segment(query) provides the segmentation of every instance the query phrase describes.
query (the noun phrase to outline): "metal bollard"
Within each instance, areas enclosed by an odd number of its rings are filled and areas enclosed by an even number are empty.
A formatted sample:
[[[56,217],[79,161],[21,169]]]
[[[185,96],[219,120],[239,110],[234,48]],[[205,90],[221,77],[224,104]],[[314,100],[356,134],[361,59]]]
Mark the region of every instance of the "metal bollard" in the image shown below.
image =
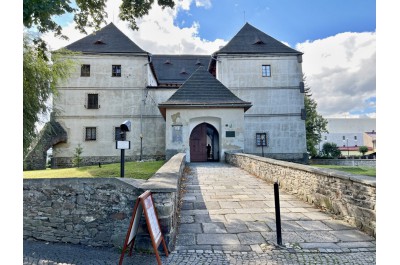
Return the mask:
[[[282,241],[281,226],[280,208],[279,195],[279,186],[278,182],[275,182],[274,185],[274,191],[275,207],[276,225],[277,239],[277,243],[278,245],[282,245]]]

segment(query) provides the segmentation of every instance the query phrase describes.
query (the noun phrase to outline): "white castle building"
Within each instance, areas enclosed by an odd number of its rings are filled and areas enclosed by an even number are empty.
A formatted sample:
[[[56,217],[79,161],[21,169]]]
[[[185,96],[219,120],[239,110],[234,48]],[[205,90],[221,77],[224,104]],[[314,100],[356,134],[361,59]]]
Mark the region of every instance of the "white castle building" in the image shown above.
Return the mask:
[[[304,98],[304,85],[302,81],[302,53],[287,46],[247,23],[240,30],[225,46],[211,55],[153,55],[140,48],[112,23],[95,33],[64,47],[72,51],[81,52],[74,57],[78,62],[76,70],[70,78],[58,87],[59,95],[54,102],[55,113],[52,118],[52,133],[43,134],[40,147],[35,147],[25,160],[27,168],[35,168],[33,161],[44,154],[48,148],[53,147],[53,167],[70,167],[76,147],[80,144],[83,149],[84,164],[119,162],[120,150],[115,148],[120,136],[120,124],[127,120],[131,121],[132,129],[127,133],[126,140],[130,141],[130,149],[125,150],[125,160],[154,159],[167,159],[179,152],[186,153],[187,162],[214,161],[223,161],[225,151],[236,151],[261,155],[277,159],[302,162],[307,158],[306,145]]]

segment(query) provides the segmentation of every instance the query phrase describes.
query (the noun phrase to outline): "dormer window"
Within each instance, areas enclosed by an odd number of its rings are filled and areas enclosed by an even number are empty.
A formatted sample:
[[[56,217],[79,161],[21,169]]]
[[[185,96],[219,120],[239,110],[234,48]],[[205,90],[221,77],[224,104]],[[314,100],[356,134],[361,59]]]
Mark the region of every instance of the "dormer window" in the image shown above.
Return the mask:
[[[253,43],[254,44],[265,44],[257,35]]]
[[[195,65],[202,65],[199,59],[198,58]]]
[[[186,68],[182,68],[181,72],[179,73],[182,74],[188,74],[185,69]]]
[[[165,64],[172,64],[168,58],[164,63]]]
[[[93,43],[97,45],[102,44],[106,44],[101,40],[103,39],[98,39],[100,40],[97,40]]]

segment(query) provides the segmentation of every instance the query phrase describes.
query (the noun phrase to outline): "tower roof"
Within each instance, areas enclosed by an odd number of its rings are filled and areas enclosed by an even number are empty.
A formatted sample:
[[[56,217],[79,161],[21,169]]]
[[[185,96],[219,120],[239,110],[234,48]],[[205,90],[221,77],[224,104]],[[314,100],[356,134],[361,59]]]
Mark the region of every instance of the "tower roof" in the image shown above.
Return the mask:
[[[66,46],[65,48],[69,50],[74,51],[85,53],[147,53],[138,46],[121,31],[112,23],[111,23],[106,26],[98,31],[91,34],[85,37]]]
[[[216,54],[226,53],[227,54],[249,54],[277,53],[296,54],[302,54],[302,53],[291,48],[261,31],[248,23],[246,23],[240,30],[226,45],[216,52]]]
[[[165,102],[159,104],[159,108],[165,119],[165,112],[166,108],[175,108],[179,107],[190,108],[207,108],[211,107],[220,108],[243,108],[246,110],[252,106],[250,102],[243,101],[235,95],[226,87],[212,75],[201,65],[176,92]]]

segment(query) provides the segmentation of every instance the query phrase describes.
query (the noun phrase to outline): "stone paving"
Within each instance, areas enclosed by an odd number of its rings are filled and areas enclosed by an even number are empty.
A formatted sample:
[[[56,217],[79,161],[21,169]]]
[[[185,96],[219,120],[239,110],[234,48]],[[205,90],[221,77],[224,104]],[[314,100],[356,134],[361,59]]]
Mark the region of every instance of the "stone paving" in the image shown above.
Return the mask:
[[[376,264],[376,248],[375,239],[361,232],[355,228],[322,212],[313,206],[301,201],[294,196],[280,191],[283,246],[276,246],[276,231],[273,186],[253,176],[242,170],[223,163],[190,163],[182,182],[182,196],[179,228],[175,250],[168,257],[162,256],[162,264],[358,264]],[[70,265],[75,264],[118,264],[119,254],[116,249],[96,248],[81,246],[24,241],[24,264]],[[134,253],[132,257],[125,256],[123,264],[156,264],[155,255]]]

